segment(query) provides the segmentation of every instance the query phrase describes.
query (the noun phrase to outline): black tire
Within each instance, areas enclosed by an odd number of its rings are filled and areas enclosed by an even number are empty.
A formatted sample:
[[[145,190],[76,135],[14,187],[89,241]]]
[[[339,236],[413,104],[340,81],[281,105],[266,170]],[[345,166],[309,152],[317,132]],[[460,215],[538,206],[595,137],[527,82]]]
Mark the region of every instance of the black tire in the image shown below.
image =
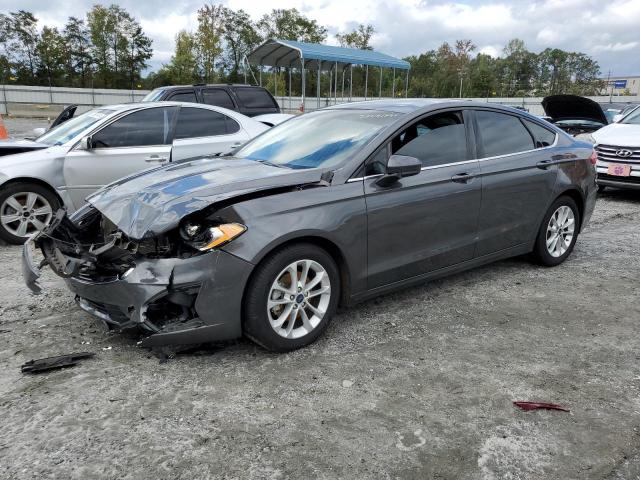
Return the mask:
[[[607,187],[604,185],[598,185],[597,187],[597,191],[599,194],[603,193],[606,189]]]
[[[0,210],[1,210],[6,200],[17,193],[26,192],[32,192],[38,194],[48,202],[51,207],[52,216],[61,206],[59,200],[53,191],[39,184],[24,182],[16,182],[0,188]],[[8,230],[2,222],[0,222],[0,238],[10,244],[19,245],[24,243],[28,237],[17,236]],[[0,216],[5,213],[0,211]]]
[[[258,265],[249,282],[244,298],[243,329],[245,335],[258,344],[269,350],[279,352],[285,352],[301,348],[314,342],[326,329],[337,308],[340,295],[340,276],[338,268],[333,258],[324,250],[315,245],[306,243],[300,243],[287,246],[271,254]],[[309,332],[298,338],[286,338],[277,333],[272,326],[267,311],[267,304],[272,286],[286,267],[296,261],[310,260],[318,263],[326,271],[330,284],[330,296],[327,308],[319,323]],[[300,314],[296,313],[293,317],[293,328],[301,324]],[[295,309],[306,304],[295,304]]]
[[[553,202],[546,213],[539,228],[533,253],[535,259],[539,264],[550,267],[558,265],[565,261],[572,251],[578,238],[580,222],[580,212],[574,200],[568,196],[561,196]],[[574,215],[574,230],[572,238],[569,245],[564,253],[558,256],[553,256],[547,248],[547,231],[552,215],[562,206],[569,207]]]

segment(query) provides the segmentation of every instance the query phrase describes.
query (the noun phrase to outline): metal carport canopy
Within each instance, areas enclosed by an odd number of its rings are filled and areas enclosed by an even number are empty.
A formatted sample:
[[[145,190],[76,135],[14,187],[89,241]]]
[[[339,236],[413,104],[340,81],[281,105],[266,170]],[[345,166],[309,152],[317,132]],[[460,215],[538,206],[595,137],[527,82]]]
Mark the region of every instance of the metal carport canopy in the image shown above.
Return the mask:
[[[287,40],[271,39],[253,50],[247,57],[249,64],[276,67],[296,67],[300,65],[300,60],[304,60],[305,68],[310,69],[317,68],[318,63],[337,64],[342,66],[355,65],[365,65],[406,70],[410,70],[410,64],[405,61],[379,52],[295,41]]]

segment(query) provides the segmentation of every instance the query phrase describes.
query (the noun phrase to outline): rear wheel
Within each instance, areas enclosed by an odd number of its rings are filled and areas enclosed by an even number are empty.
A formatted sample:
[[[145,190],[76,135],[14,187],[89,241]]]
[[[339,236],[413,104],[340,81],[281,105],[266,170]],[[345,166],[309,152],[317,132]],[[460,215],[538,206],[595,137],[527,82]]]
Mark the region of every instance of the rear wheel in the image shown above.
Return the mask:
[[[340,291],[340,278],[338,269],[334,260],[326,251],[312,244],[296,244],[284,248],[271,255],[260,264],[248,285],[244,307],[244,333],[257,343],[272,351],[289,351],[308,345],[317,339],[327,327],[337,307]]]
[[[31,235],[43,229],[50,221],[56,210],[60,207],[60,203],[54,193],[41,185],[30,183],[14,183],[0,189],[0,238],[11,244],[22,244]]]
[[[544,218],[540,227],[534,250],[534,255],[539,263],[546,266],[555,266],[560,264],[569,256],[573,249],[577,239],[580,222],[580,213],[574,200],[567,196],[561,196],[551,205]]]

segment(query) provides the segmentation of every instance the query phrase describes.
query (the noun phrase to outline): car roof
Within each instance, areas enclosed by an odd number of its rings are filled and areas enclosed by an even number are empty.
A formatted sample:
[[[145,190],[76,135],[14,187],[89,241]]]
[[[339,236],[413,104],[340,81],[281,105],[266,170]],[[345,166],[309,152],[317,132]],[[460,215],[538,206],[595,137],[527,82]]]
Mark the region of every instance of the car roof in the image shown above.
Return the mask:
[[[517,114],[524,117],[538,118],[528,112],[514,107],[495,103],[456,99],[429,98],[421,99],[388,99],[365,101],[340,104],[324,108],[323,110],[344,109],[357,109],[387,111],[397,113],[413,113],[422,110],[426,112],[441,107],[453,107],[458,108],[481,107],[494,109]]]

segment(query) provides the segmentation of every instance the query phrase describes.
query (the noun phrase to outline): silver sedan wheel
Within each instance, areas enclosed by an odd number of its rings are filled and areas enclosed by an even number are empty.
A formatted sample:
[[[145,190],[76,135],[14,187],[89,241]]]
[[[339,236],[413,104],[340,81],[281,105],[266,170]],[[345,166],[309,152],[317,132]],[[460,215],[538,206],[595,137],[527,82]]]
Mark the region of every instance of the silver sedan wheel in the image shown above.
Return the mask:
[[[548,251],[551,256],[556,258],[562,256],[567,251],[570,246],[574,236],[575,226],[575,217],[571,208],[564,205],[558,208],[552,215],[549,221],[546,234],[546,246]]]
[[[35,232],[43,229],[52,218],[52,208],[49,202],[41,195],[34,192],[18,192],[7,198],[5,200],[0,207],[0,222],[3,228],[9,233],[17,237],[26,237]]]
[[[267,305],[267,313],[271,326],[277,334],[285,338],[294,339],[305,336],[317,327],[321,322],[329,307],[331,296],[331,286],[328,273],[322,265],[313,260],[304,259],[291,263],[279,273],[270,290]]]

